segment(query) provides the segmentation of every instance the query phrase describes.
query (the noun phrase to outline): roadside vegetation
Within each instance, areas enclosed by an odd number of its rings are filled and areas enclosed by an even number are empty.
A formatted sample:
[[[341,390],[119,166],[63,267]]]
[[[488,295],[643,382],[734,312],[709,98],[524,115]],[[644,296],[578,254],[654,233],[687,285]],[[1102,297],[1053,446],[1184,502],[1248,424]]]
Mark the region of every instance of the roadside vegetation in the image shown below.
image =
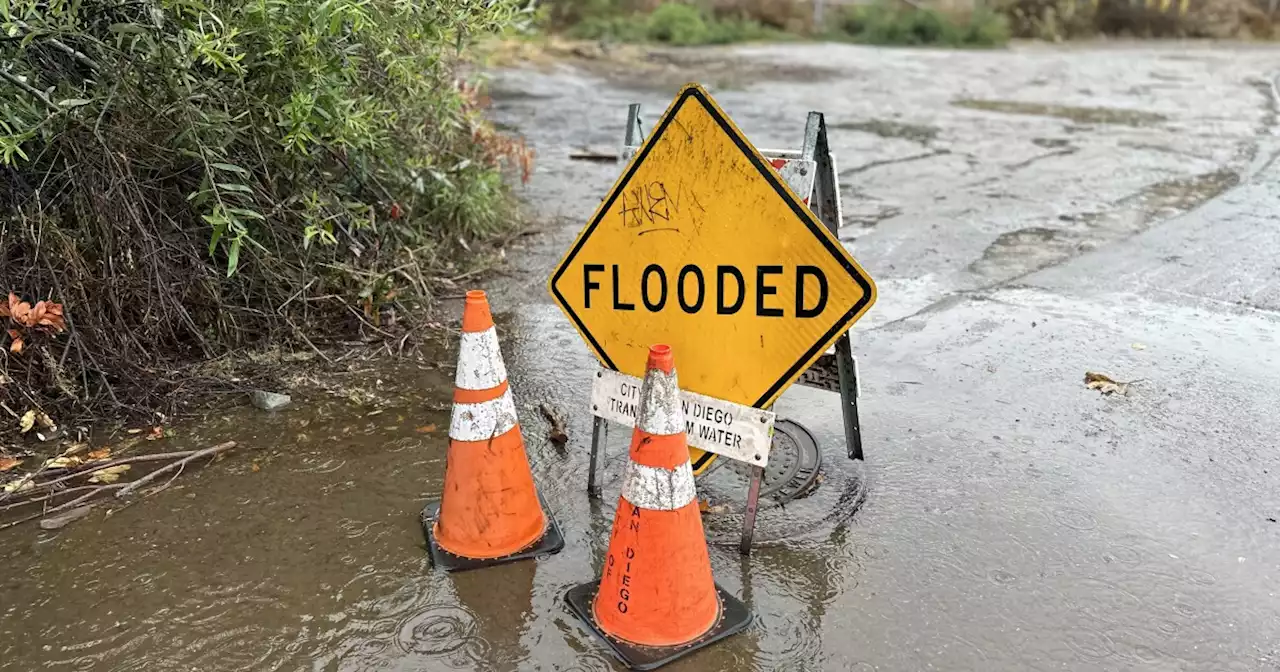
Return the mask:
[[[979,9],[963,14],[950,13],[928,7],[918,8],[894,1],[863,5],[852,5],[838,8],[830,35],[859,43],[882,45],[965,47],[996,47],[1005,44],[1011,37],[1006,17],[990,10]]]
[[[829,4],[820,26],[816,23],[808,0],[545,0],[540,7],[537,24],[542,30],[572,38],[681,46],[784,39],[825,39],[880,45],[963,47],[999,47],[1013,37],[1055,41],[1108,35],[1138,37],[1271,38],[1274,34],[1266,0],[1202,0],[1140,4],[1125,0],[977,0],[970,9],[946,8],[942,4],[912,0],[878,0],[857,4]]]
[[[788,0],[663,0],[549,0],[539,12],[539,25],[545,30],[572,38],[626,42],[645,42],[681,46],[721,44],[765,40],[822,38],[885,45],[931,45],[961,47],[987,47],[1002,45],[1010,37],[1004,16],[982,10],[961,14],[916,7],[894,0],[884,0],[868,5],[830,5],[823,26],[815,26],[811,3]]]
[[[184,397],[229,385],[208,366],[265,346],[315,351],[344,341],[384,339],[399,345],[442,293],[458,293],[454,283],[515,220],[504,175],[527,178],[533,157],[522,141],[501,135],[483,117],[485,99],[475,85],[460,81],[471,40],[528,18],[524,3],[513,0],[0,0],[0,434],[32,431],[32,417],[63,425],[106,415],[169,413]]]
[[[1270,39],[1275,37],[1270,0],[1182,0],[1177,2],[1139,3],[1115,0],[1006,0],[999,10],[1008,17],[1015,36],[1054,41],[1110,35],[1141,38],[1159,38]]]

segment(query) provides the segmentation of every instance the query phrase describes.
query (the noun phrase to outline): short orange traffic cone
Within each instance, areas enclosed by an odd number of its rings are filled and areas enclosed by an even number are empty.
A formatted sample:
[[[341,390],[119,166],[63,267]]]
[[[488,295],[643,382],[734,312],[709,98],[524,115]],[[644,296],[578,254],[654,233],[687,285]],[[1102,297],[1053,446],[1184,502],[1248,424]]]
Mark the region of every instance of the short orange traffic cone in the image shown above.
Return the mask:
[[[564,547],[563,535],[536,491],[485,292],[472,290],[466,295],[445,475],[444,491],[440,503],[429,503],[421,515],[432,563],[451,571],[471,569],[557,552]]]
[[[673,356],[670,346],[656,345],[650,348],[646,376],[641,390],[627,473],[618,505],[601,580],[572,588],[565,597],[571,609],[593,629],[630,668],[645,670],[655,668],[742,630],[753,620],[746,606],[714,583],[695,490]]]

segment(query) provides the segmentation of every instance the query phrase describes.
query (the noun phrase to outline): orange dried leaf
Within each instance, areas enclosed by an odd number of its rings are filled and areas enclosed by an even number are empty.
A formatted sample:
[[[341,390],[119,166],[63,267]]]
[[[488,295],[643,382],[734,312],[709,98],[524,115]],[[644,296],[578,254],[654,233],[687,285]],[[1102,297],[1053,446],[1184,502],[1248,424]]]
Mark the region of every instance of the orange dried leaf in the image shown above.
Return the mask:
[[[24,343],[23,339],[19,337],[14,337],[12,342],[10,346],[10,352],[15,353],[19,353],[23,350]]]
[[[9,308],[10,316],[13,321],[28,327],[28,320],[31,310],[31,305],[18,299],[17,296],[11,293],[10,295]]]
[[[0,472],[4,472],[12,469],[22,464],[22,460],[5,456],[7,457],[0,457]]]
[[[255,462],[251,464],[251,471],[255,473],[259,472],[260,468],[258,464]]]
[[[7,304],[0,306],[0,314],[7,317],[12,317],[14,308],[21,302],[15,293],[10,292],[8,298]]]
[[[105,447],[97,450],[91,451],[87,454],[87,458],[94,461],[105,460],[109,459],[111,456],[111,451],[109,447]]]
[[[152,428],[147,437],[147,440],[156,440],[164,437],[164,428],[160,426],[156,426]]]
[[[429,424],[417,428],[415,431],[419,433],[433,433],[437,431],[437,425],[433,424]]]

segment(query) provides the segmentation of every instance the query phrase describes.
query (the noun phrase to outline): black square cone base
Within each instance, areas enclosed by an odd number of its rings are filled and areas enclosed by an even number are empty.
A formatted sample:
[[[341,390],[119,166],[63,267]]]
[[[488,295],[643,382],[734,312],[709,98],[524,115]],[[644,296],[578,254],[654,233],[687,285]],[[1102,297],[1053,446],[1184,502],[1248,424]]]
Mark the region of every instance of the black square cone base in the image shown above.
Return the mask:
[[[716,590],[721,602],[721,612],[719,620],[705,635],[686,644],[668,647],[653,647],[629,643],[610,636],[601,630],[594,617],[592,603],[599,587],[600,580],[572,587],[566,594],[566,602],[572,612],[587,624],[594,634],[608,645],[616,657],[622,661],[628,668],[636,670],[652,670],[668,664],[746,629],[752,623],[753,615],[745,604],[716,584]]]
[[[548,508],[544,499],[539,494],[539,500],[547,520],[547,529],[542,537],[529,546],[515,553],[495,558],[469,558],[456,555],[440,547],[434,538],[432,529],[440,508],[440,502],[429,502],[421,513],[421,522],[427,544],[427,548],[432,565],[452,572],[472,570],[557,553],[563,549],[565,541],[558,524]]]

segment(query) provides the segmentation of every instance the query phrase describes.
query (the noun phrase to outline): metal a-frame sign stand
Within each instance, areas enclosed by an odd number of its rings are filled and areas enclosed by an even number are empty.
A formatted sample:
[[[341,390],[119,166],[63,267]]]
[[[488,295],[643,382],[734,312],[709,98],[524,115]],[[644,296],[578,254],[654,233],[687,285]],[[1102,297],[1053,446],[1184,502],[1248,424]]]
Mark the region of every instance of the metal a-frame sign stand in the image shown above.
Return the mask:
[[[760,150],[794,191],[804,199],[812,213],[838,238],[842,215],[836,161],[830,150],[824,118],[821,112],[809,112],[802,147],[798,150]],[[848,459],[864,460],[858,405],[860,391],[857,362],[852,353],[850,335],[848,331],[836,340],[832,351],[823,354],[796,382],[802,385],[839,393]],[[758,510],[764,467],[752,465],[741,539],[739,549],[743,555],[749,554]],[[600,457],[607,435],[608,421],[598,415],[594,415],[589,466],[588,493],[593,499],[602,496],[597,474]],[[641,117],[641,104],[634,103],[629,106],[623,151],[619,161],[625,163],[644,141],[645,133]],[[798,170],[787,170],[787,164],[792,161],[799,163]],[[816,167],[814,176],[806,175],[808,164]]]

